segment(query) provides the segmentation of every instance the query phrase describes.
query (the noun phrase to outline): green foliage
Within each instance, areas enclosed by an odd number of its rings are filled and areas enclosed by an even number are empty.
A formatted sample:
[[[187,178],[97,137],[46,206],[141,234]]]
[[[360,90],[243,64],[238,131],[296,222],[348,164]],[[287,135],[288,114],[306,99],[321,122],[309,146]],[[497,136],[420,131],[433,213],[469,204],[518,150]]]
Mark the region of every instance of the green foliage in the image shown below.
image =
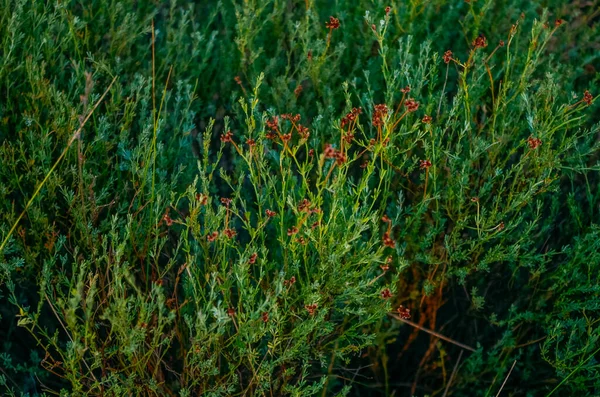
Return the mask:
[[[0,295],[0,390],[9,395],[342,395],[495,395],[501,387],[506,395],[595,395],[599,393],[600,268],[598,215],[599,191],[598,90],[598,20],[593,5],[552,1],[411,1],[388,5],[378,1],[255,0],[194,3],[182,0],[155,2],[97,0],[86,2],[0,1],[0,86],[5,100],[0,101]],[[414,323],[399,320],[397,314],[407,307]],[[452,340],[475,348],[462,351]],[[423,332],[432,329],[451,341]]]

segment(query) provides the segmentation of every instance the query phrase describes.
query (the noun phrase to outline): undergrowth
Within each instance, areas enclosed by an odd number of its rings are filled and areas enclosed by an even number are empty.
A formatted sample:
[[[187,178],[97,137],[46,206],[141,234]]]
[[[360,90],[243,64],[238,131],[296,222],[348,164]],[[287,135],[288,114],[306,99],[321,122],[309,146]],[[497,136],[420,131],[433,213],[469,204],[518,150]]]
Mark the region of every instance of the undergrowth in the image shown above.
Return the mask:
[[[348,395],[482,396],[497,395],[599,395],[600,277],[599,179],[598,54],[598,2],[518,1],[471,1],[347,2],[256,0],[193,3],[181,0],[149,2],[104,0],[55,2],[2,0],[0,11],[0,303],[0,390],[7,395],[117,396]]]

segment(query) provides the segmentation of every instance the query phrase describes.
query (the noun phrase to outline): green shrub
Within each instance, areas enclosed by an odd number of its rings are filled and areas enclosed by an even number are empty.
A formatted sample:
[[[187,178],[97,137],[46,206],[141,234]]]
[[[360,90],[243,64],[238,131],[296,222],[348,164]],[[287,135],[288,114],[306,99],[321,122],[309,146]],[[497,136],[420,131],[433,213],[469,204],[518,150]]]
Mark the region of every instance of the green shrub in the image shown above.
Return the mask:
[[[598,29],[593,7],[573,1],[570,19],[562,2],[478,2],[414,1],[389,5],[379,2],[260,1],[191,3],[186,1],[148,2],[99,0],[85,3],[4,0],[0,12],[0,87],[7,100],[0,102],[0,336],[0,384],[6,394],[121,395],[495,395],[499,390],[512,395],[593,395],[600,393],[598,269],[598,170],[597,61]]]

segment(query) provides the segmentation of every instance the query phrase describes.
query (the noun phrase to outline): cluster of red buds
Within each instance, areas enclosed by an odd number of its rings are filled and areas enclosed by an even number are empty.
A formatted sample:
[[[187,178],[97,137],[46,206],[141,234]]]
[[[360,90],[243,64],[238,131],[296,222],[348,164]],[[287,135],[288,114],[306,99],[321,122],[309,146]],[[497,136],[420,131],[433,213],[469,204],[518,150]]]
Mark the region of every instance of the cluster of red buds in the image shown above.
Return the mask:
[[[231,205],[232,200],[229,198],[221,198],[220,201],[222,204],[228,207],[229,207],[230,203]]]
[[[255,264],[258,256],[258,255],[256,252],[254,253],[250,256],[249,261],[248,259],[249,264]]]
[[[391,233],[389,230],[385,232],[382,239],[384,246],[391,248],[395,248],[395,241],[391,238],[390,233]]]
[[[392,294],[388,287],[382,291],[381,292],[381,297],[384,299],[388,299],[392,297]]]
[[[411,90],[411,89],[410,85],[408,85],[406,86],[400,90],[403,94],[406,94],[410,92]]]
[[[230,307],[229,309],[228,307],[227,313],[230,317],[234,317],[236,313],[235,309]]]
[[[276,212],[271,210],[267,209],[265,212],[268,217],[271,218],[275,217],[277,214]]]
[[[418,102],[413,99],[409,98],[404,103],[405,108],[406,106],[407,111],[412,113],[417,111],[419,107],[419,102]]]
[[[171,225],[172,227],[173,221],[170,217],[167,210],[167,212],[163,215],[162,221],[163,220],[169,228]]]
[[[313,57],[312,51],[310,49],[307,54],[307,59],[308,61],[312,61]]]
[[[341,26],[340,25],[339,19],[332,16],[330,16],[329,20],[330,21],[326,23],[326,28],[330,29],[332,30],[337,29]]]
[[[311,204],[309,200],[305,198],[301,202],[298,206],[298,210],[301,212],[309,212]]]
[[[311,225],[311,229],[314,229],[320,225],[320,221],[316,221]]]
[[[295,276],[293,276],[288,280],[284,280],[284,286],[289,287],[295,284],[296,280]]]
[[[594,98],[591,93],[587,90],[584,91],[583,100],[588,106],[591,105]]]
[[[388,5],[385,9],[386,16],[387,15],[391,12],[391,7],[389,6]]]
[[[253,148],[256,144],[255,140],[250,138],[246,140],[246,144],[251,148]]]
[[[287,235],[290,236],[297,234],[299,231],[300,230],[296,227],[291,227],[293,228],[289,228],[287,232]]]
[[[291,121],[291,122],[295,123],[299,122],[301,118],[300,114],[293,115],[291,114],[282,114],[281,117],[282,119]]]
[[[296,240],[296,242],[302,245],[305,245],[307,241],[306,240],[304,237],[298,237]]]
[[[373,126],[378,127],[383,125],[384,121],[387,116],[389,110],[388,109],[387,105],[383,104],[377,104],[379,105],[375,105],[373,114],[372,121]]]
[[[503,47],[505,46],[505,42],[502,40],[500,40],[499,43],[499,47]]]
[[[344,141],[349,144],[351,143],[355,136],[355,134],[350,132],[349,132],[343,135],[343,137]]]
[[[406,320],[411,318],[410,311],[410,309],[406,308],[402,305],[401,305],[397,308],[397,312],[400,318]]]
[[[422,122],[425,124],[430,124],[432,120],[432,117],[428,115],[426,115],[422,118]]]
[[[556,19],[555,22],[555,27],[557,27],[561,26],[564,22],[564,20],[562,19]]]
[[[273,132],[278,132],[279,130],[279,120],[278,116],[273,116],[272,118],[267,120],[266,123],[267,127]]]
[[[362,109],[361,107],[357,108],[355,107],[347,114],[342,118],[341,122],[341,126],[342,128],[349,124],[350,124],[355,121],[358,116],[362,113]]]
[[[289,142],[290,141],[292,137],[291,133],[287,133],[282,135],[282,141],[287,142]]]
[[[451,50],[448,50],[444,53],[443,58],[444,62],[447,64],[449,64],[452,59],[453,54]]]
[[[219,234],[218,231],[213,231],[213,232],[208,235],[207,234],[207,239],[209,242],[213,242],[214,241],[218,238]]]
[[[298,132],[301,137],[301,138],[306,140],[310,137],[310,133],[308,128],[298,124],[297,128]]]
[[[419,164],[420,169],[427,169],[431,167],[432,165],[431,161],[429,160],[420,160],[420,166]]]
[[[232,138],[233,134],[231,131],[227,131],[226,133],[222,134],[220,138],[221,142],[225,142],[224,143],[228,142],[232,142]]]
[[[234,78],[235,82],[239,85],[242,85],[242,81],[240,77],[241,76],[235,76]]]
[[[234,238],[235,237],[237,233],[234,229],[228,228],[226,228],[223,233],[230,239]]]
[[[487,40],[484,34],[479,34],[479,36],[473,41],[472,45],[475,49],[479,48],[483,48],[487,47]]]
[[[390,256],[389,255],[386,259],[386,260],[385,264],[381,265],[380,264],[380,268],[385,272],[388,271],[392,262],[392,257]]]
[[[530,136],[527,140],[528,145],[530,149],[534,150],[538,148],[542,143],[541,139],[532,137]]]
[[[263,312],[261,316],[263,322],[266,323],[269,321],[269,313],[267,312]]]
[[[310,157],[314,157],[314,149],[311,148],[308,153],[308,154]]]
[[[336,149],[330,144],[326,144],[325,148],[324,153],[325,158],[331,159],[335,159],[337,164],[340,165],[346,162],[347,158],[345,154],[343,152]]]
[[[306,305],[305,304],[305,309],[307,310],[310,315],[314,315],[318,306],[315,302],[314,304]]]
[[[302,85],[299,85],[295,88],[294,93],[297,98],[298,97],[299,97],[303,90],[303,89]]]

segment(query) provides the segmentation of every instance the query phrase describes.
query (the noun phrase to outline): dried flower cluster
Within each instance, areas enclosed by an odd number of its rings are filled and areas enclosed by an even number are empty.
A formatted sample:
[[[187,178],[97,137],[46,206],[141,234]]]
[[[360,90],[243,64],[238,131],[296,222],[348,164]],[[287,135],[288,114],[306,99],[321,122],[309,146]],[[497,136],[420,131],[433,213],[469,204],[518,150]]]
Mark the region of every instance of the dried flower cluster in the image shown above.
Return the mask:
[[[357,108],[355,107],[341,119],[341,126],[342,128],[355,122],[360,114],[362,113],[362,108]]]
[[[475,48],[473,49],[483,48],[487,47],[487,40],[484,34],[479,34],[479,36],[473,41],[472,46]]]
[[[373,126],[378,127],[383,126],[389,110],[388,109],[387,105],[383,104],[377,104],[379,105],[375,105],[373,114],[372,121]]]
[[[346,162],[346,156],[342,151],[338,150],[335,148],[330,144],[326,144],[325,146],[324,153],[325,158],[330,159],[334,159],[336,160],[336,164],[340,165]]]
[[[542,143],[541,139],[532,137],[529,137],[527,140],[528,145],[530,149],[534,150],[538,148]]]
[[[339,19],[332,16],[330,16],[329,20],[326,24],[326,26],[327,28],[332,30],[337,29],[340,27],[340,23]]]

